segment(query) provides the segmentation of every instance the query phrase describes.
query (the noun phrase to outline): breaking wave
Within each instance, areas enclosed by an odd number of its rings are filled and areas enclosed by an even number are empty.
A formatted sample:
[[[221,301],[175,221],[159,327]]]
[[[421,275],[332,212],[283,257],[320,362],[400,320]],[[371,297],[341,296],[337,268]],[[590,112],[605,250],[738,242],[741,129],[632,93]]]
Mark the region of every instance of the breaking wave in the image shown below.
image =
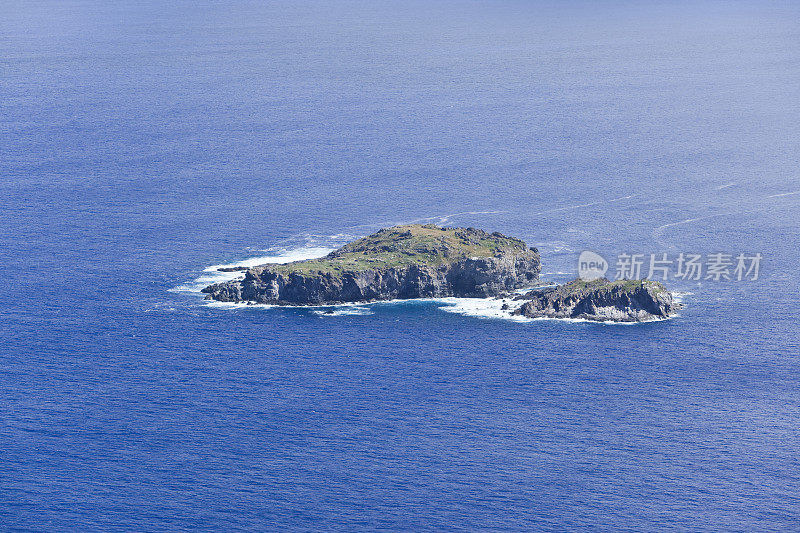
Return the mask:
[[[446,312],[453,313],[465,316],[488,319],[502,319],[520,322],[528,322],[533,320],[529,318],[512,314],[510,309],[503,309],[503,305],[512,301],[509,299],[487,298],[444,298],[436,301],[446,304],[439,308]]]
[[[189,282],[182,284],[170,289],[171,292],[198,293],[206,286],[236,279],[243,275],[241,271],[225,272],[220,272],[219,268],[251,267],[271,263],[283,264],[303,260],[323,257],[335,249],[331,247],[313,246],[303,246],[285,250],[273,254],[246,258],[236,262],[212,265],[204,268],[200,276]]]
[[[579,318],[551,318],[547,317],[531,318],[518,315],[513,315],[510,309],[503,309],[503,305],[512,301],[509,299],[487,298],[446,298],[437,300],[445,304],[440,309],[444,311],[470,317],[484,319],[500,319],[512,321],[529,323],[547,321],[594,324],[615,326],[619,325],[626,326],[631,326],[651,322],[659,322],[666,319],[655,319],[638,322],[626,322],[598,321]]]
[[[338,306],[323,308],[316,308],[311,311],[316,315],[324,317],[345,316],[362,316],[375,314],[369,307],[361,305],[341,305],[343,306]]]

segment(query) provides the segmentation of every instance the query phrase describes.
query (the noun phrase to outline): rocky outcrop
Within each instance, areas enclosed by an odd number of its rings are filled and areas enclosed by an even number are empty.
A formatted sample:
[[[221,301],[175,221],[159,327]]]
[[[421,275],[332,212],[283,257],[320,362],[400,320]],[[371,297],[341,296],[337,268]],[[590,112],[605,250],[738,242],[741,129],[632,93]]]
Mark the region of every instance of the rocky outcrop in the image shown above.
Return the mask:
[[[517,299],[525,302],[512,314],[535,318],[563,318],[582,319],[598,321],[635,322],[667,318],[680,307],[661,283],[649,280],[626,280],[610,281],[605,278],[591,281],[576,280],[565,285],[535,289]]]
[[[541,269],[538,251],[528,248],[523,241],[495,233],[491,234],[472,228],[441,228],[431,225],[409,225],[387,229],[347,245],[323,258],[280,265],[270,264],[246,269],[243,279],[212,285],[203,289],[209,299],[228,302],[249,302],[286,305],[322,305],[339,303],[434,297],[487,297],[534,285]]]
[[[517,239],[472,228],[443,228],[432,225],[406,225],[381,230],[374,234],[350,243],[322,258],[283,264],[267,264],[254,267],[224,267],[219,270],[243,272],[242,278],[209,286],[202,290],[209,300],[285,305],[329,305],[399,299],[457,297],[503,297],[503,310],[511,314],[534,318],[561,318],[624,322],[638,322],[669,317],[680,306],[660,283],[648,280],[578,280],[559,286],[539,286],[541,266],[538,251]],[[532,289],[514,299],[509,293],[521,289]]]

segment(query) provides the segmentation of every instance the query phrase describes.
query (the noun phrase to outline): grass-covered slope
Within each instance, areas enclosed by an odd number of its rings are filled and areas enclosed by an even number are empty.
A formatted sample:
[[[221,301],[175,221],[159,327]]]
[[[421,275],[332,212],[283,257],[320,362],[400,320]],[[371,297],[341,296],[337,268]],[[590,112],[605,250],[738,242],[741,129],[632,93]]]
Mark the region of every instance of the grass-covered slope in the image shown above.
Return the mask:
[[[444,228],[429,224],[423,225],[414,224],[398,226],[381,230],[376,233],[350,243],[322,258],[300,261],[279,265],[269,265],[270,270],[282,273],[296,273],[301,274],[354,272],[412,265],[427,266],[438,266],[467,258],[522,254],[527,252],[526,244],[521,240],[472,228]]]

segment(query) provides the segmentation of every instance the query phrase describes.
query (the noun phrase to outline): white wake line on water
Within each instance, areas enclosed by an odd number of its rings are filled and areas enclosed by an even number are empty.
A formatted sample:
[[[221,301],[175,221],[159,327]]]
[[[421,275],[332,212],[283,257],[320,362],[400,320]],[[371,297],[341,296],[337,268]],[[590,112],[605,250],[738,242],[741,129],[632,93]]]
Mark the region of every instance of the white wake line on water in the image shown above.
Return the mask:
[[[434,220],[441,224],[447,223],[452,218],[460,216],[469,215],[499,214],[507,213],[507,211],[468,211],[466,212],[462,212],[446,215],[422,218],[412,221],[412,223],[417,222],[427,221]]]
[[[738,183],[734,182],[730,182],[730,183],[725,184],[715,187],[715,190],[721,190],[735,186]]]
[[[652,232],[652,236],[658,245],[663,246],[668,246],[665,242],[661,240],[665,231],[669,228],[706,220],[717,217],[735,215],[752,215],[764,211],[768,207],[763,207],[755,209],[732,211],[687,219],[662,225],[655,228]],[[796,191],[775,194],[762,197],[763,200],[786,197],[800,194],[800,190]],[[675,246],[669,246],[669,248],[675,248]]]
[[[470,211],[416,218],[417,219],[396,221],[349,226],[348,229],[365,228],[382,228],[408,224],[436,222],[443,224],[449,222],[451,218],[468,215],[478,215],[501,214],[509,213],[509,211],[499,210],[488,210],[484,211]]]
[[[798,194],[800,194],[800,191],[794,191],[792,192],[780,193],[767,196],[766,198],[776,198],[790,196]]]
[[[598,201],[582,204],[568,206],[546,210],[535,213],[533,213],[534,216],[557,212],[565,211],[570,210],[593,206],[606,204],[629,199],[639,196],[639,194],[634,194],[608,200]]]
[[[654,229],[652,233],[652,236],[656,243],[662,246],[667,246],[667,244],[661,240],[661,238],[666,230],[669,228],[692,223],[716,217],[730,215],[735,213],[719,213],[716,214],[687,219],[671,223],[665,224]]]

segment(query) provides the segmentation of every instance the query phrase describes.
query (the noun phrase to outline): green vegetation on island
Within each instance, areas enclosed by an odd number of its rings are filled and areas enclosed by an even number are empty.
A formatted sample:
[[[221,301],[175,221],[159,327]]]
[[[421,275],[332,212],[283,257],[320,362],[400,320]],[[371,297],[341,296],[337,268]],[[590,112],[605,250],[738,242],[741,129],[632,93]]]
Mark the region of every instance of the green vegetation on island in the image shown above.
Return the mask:
[[[541,268],[538,251],[527,247],[522,240],[473,228],[444,228],[429,224],[411,224],[384,229],[348,244],[322,258],[299,261],[285,264],[266,264],[250,268],[234,268],[229,270],[244,270],[244,278],[212,285],[203,289],[210,299],[222,301],[267,303],[286,305],[318,305],[335,303],[435,297],[488,297],[536,285]]]
[[[305,274],[356,272],[369,270],[406,267],[412,265],[428,267],[436,267],[468,258],[482,258],[525,253],[527,249],[524,241],[497,233],[489,233],[471,228],[444,228],[429,224],[412,224],[383,229],[371,235],[350,243],[322,258],[300,261],[279,265],[268,265],[273,272]]]

